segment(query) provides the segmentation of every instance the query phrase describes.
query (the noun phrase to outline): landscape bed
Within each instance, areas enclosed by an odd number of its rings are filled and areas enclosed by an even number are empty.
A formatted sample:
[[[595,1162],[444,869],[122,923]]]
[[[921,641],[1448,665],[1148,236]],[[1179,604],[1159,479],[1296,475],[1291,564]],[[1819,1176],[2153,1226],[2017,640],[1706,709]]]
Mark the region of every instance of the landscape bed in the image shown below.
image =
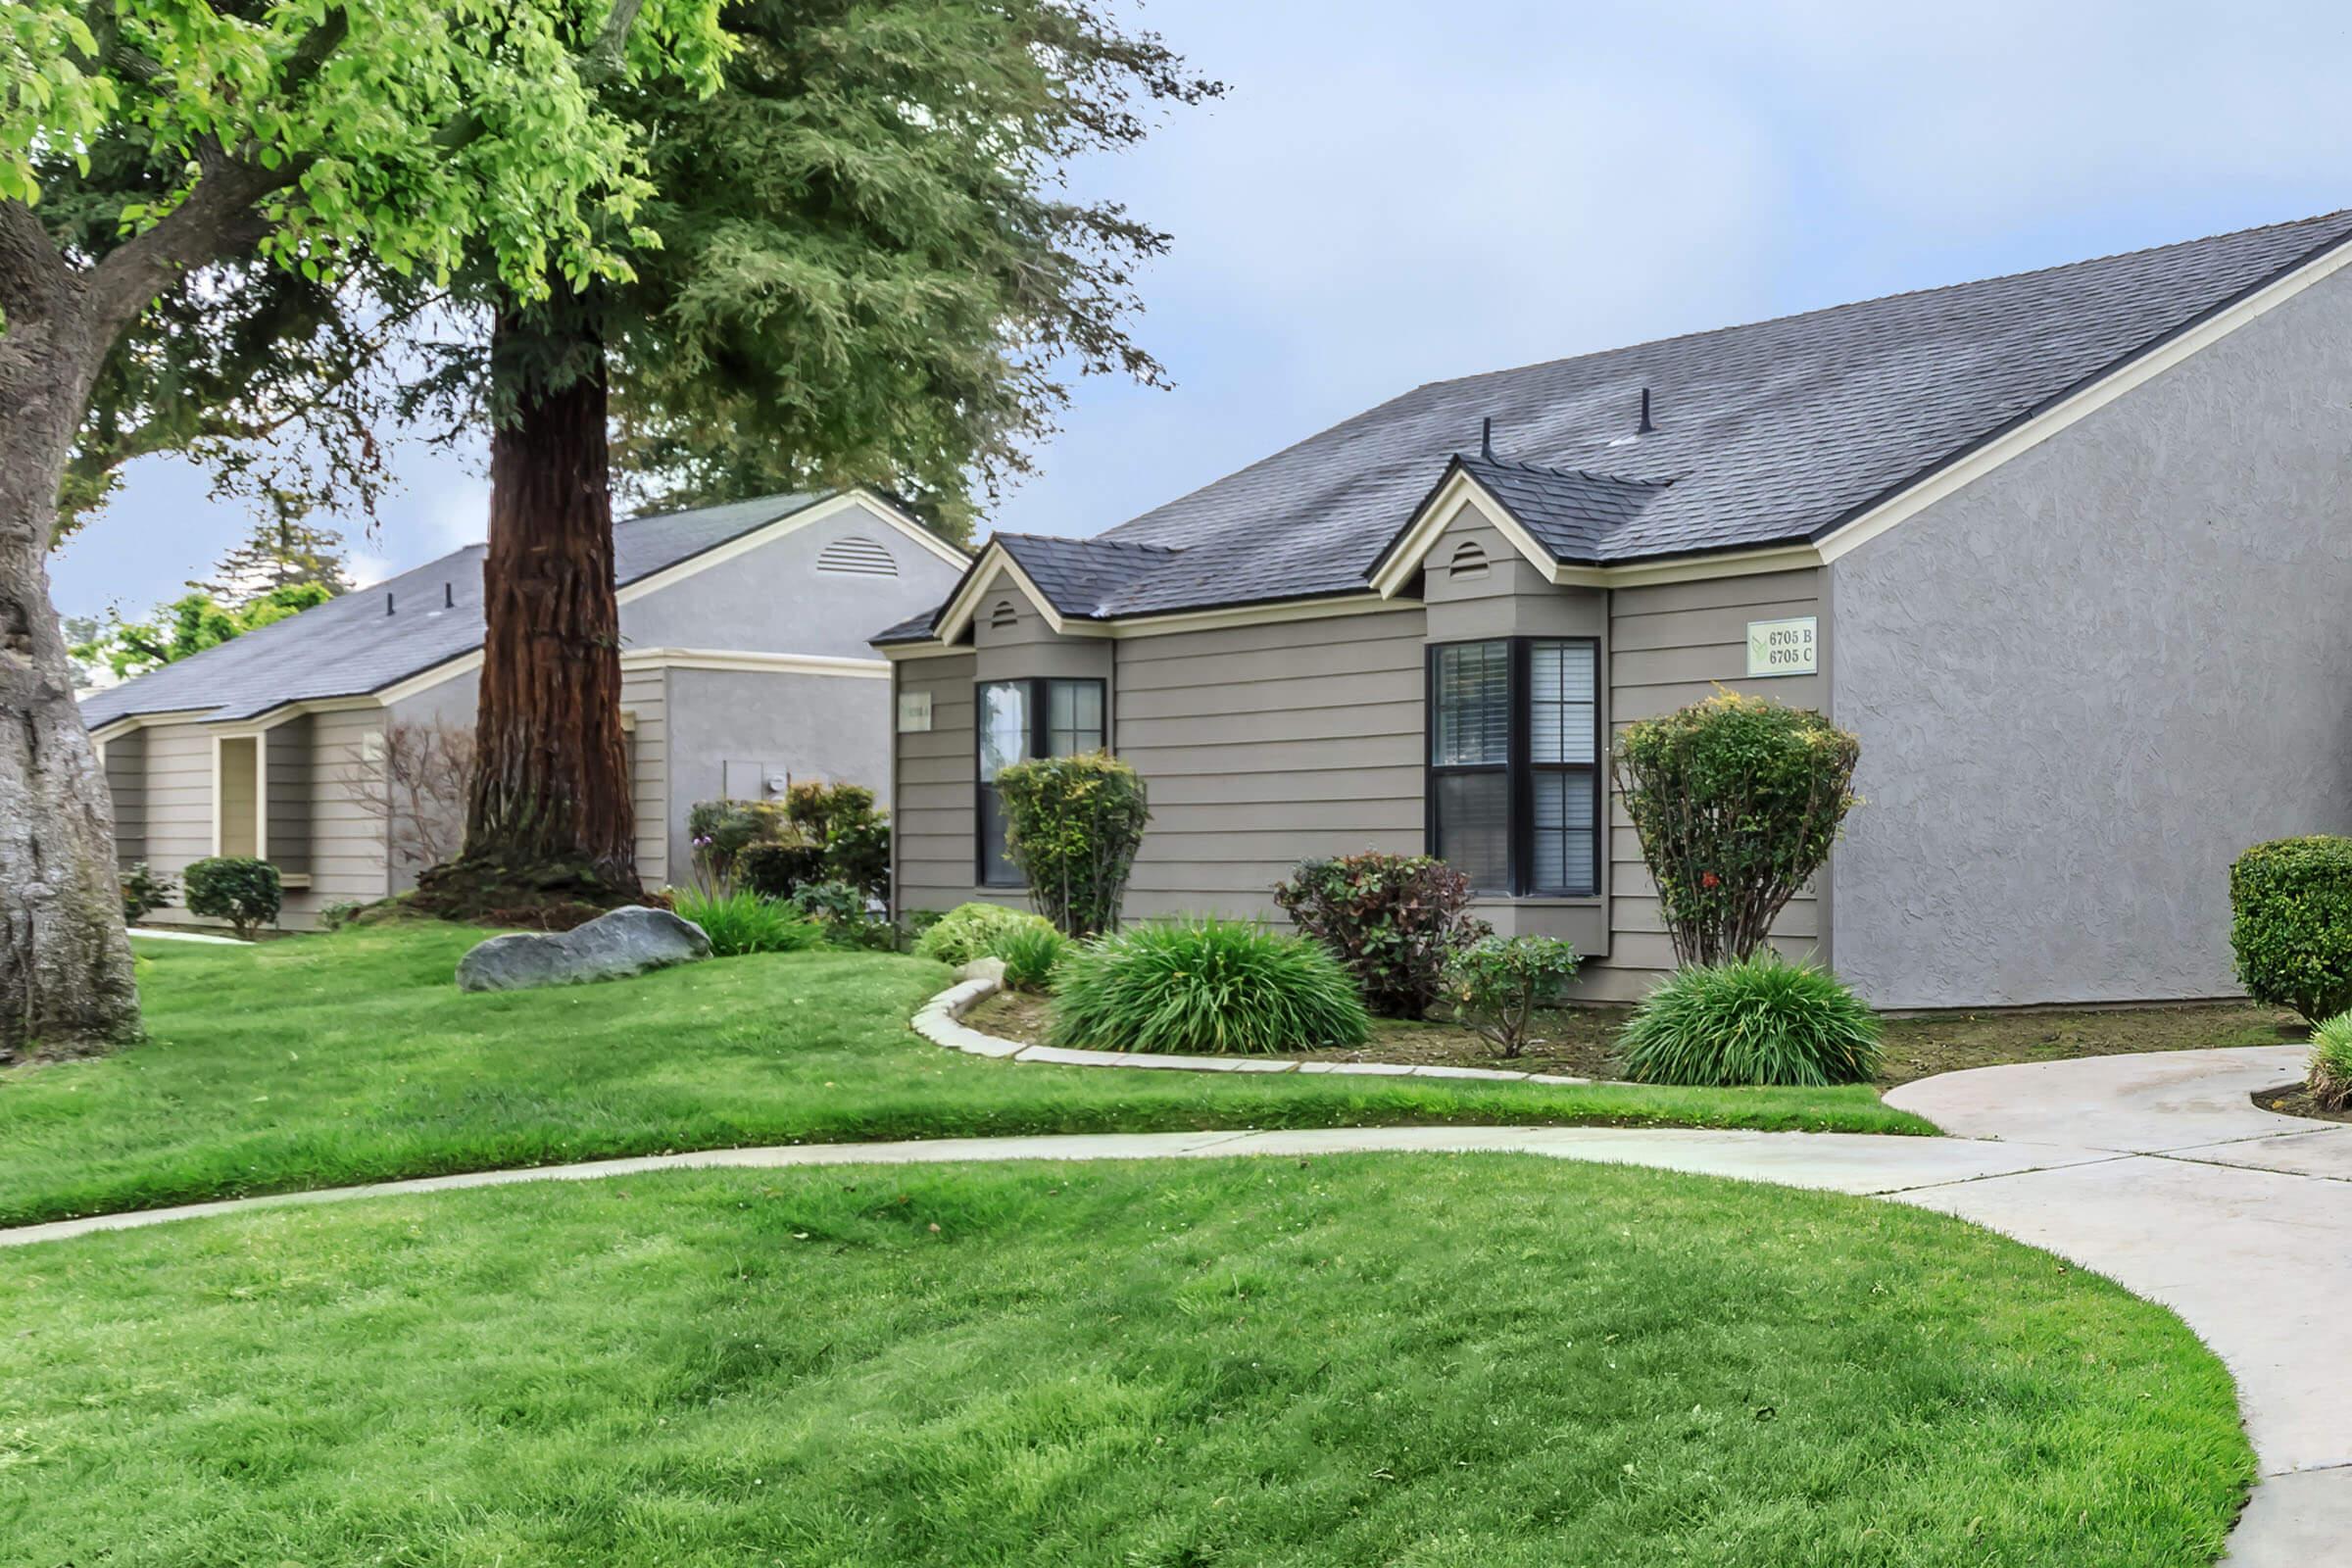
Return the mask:
[[[2246,1493],[2253,1465],[2224,1368],[2172,1314],[2053,1258],[1944,1217],[1880,1202],[1662,1173],[1490,1154],[667,1174],[284,1209],[44,1245],[0,1254],[0,1282],[19,1325],[0,1348],[0,1537],[27,1563],[600,1563],[617,1568],[770,1562],[848,1568],[975,1563],[1588,1566],[2205,1568]]]

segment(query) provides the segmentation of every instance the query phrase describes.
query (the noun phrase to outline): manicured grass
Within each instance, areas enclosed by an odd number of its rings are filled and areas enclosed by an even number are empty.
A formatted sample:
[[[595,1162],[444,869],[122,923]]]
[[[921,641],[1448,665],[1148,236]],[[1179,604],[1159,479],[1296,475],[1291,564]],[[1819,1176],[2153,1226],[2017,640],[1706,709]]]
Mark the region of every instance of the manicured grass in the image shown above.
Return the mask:
[[[2186,1568],[2211,1562],[2253,1470],[2225,1370],[2175,1318],[2097,1278],[1951,1219],[1882,1203],[1522,1155],[1372,1157],[675,1174],[278,1210],[0,1253],[12,1332],[0,1341],[0,1534],[11,1561],[142,1568],[205,1564],[894,1568],[981,1564],[1780,1568],[2010,1564],[2023,1568]]]
[[[152,1042],[107,1058],[0,1073],[0,1224],[427,1174],[702,1148],[1048,1132],[1436,1122],[1606,1122],[1930,1133],[1929,1124],[1881,1104],[1872,1091],[1707,1091],[1162,1073],[1017,1064],[964,1056],[925,1043],[906,1027],[913,1008],[953,979],[945,967],[885,954],[779,954],[714,960],[620,983],[466,996],[450,982],[458,956],[482,933],[417,921],[239,949],[141,943],[140,973]]]

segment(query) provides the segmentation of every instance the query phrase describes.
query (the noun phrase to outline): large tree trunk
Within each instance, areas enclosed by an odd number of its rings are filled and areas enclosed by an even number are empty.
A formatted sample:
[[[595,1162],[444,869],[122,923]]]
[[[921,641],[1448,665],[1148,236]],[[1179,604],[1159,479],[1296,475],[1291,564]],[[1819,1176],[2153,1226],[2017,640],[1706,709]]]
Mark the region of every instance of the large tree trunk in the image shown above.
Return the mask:
[[[619,638],[609,481],[608,398],[600,345],[590,356],[594,368],[556,388],[532,384],[530,339],[545,326],[508,307],[493,329],[493,374],[512,378],[514,414],[494,426],[491,442],[491,517],[484,572],[486,633],[479,688],[475,773],[463,855],[433,886],[454,890],[461,878],[481,907],[566,899],[603,905],[638,895],[628,760],[620,718]]]
[[[56,503],[87,390],[104,348],[68,279],[40,257],[7,254],[8,236],[0,233],[0,270],[8,273],[6,325],[0,332],[0,1059],[90,1054],[137,1037],[139,1017],[131,956],[124,932],[110,793],[76,704],[65,641],[50,600],[45,561],[56,519]]]

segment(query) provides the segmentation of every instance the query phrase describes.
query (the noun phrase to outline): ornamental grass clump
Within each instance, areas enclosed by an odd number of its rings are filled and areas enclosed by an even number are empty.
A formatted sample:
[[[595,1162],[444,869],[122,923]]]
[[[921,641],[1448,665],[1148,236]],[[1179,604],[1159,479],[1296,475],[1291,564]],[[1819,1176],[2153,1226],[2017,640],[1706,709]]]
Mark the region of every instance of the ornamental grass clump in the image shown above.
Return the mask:
[[[1619,1037],[1618,1050],[1629,1077],[1639,1082],[1702,1087],[1779,1086],[1817,1087],[1868,1081],[1878,1069],[1881,1047],[1880,1020],[1836,975],[1808,963],[1791,963],[1768,949],[1740,961],[1685,967],[1648,996],[1638,1007]]]
[[[1860,742],[1816,712],[1725,691],[1671,713],[1627,725],[1613,759],[1614,777],[1652,876],[1678,959],[1687,965],[1747,958],[1762,947],[1778,914],[1826,859],[1856,798],[1850,789]]]
[[[2330,1017],[2314,1027],[2306,1089],[2319,1108],[2333,1111],[2352,1109],[2352,1010]]]
[[[1055,1046],[1186,1054],[1266,1054],[1362,1044],[1369,1035],[1369,1017],[1351,977],[1320,944],[1246,921],[1207,918],[1142,925],[1075,948],[1062,958],[1054,981],[1050,1042]]]
[[[2266,842],[2245,850],[2230,867],[2231,942],[2240,982],[2255,1002],[2290,1008],[2315,1027],[2352,1008],[2352,838],[2313,835]]]
[[[1037,993],[1048,990],[1054,976],[1072,944],[1056,928],[1043,924],[1009,929],[995,940],[992,955],[1004,964],[1004,983],[1014,991]]]
[[[716,956],[732,956],[752,954],[810,951],[825,945],[824,928],[790,906],[742,889],[729,894],[709,894],[694,890],[671,890],[674,912],[703,929]]]

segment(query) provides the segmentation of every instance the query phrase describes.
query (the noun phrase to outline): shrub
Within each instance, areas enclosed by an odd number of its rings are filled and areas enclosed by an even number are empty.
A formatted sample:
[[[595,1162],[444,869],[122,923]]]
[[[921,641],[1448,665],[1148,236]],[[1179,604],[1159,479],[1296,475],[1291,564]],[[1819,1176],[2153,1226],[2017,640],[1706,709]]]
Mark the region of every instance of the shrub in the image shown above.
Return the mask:
[[[1025,992],[1045,992],[1069,947],[1069,939],[1051,925],[1015,927],[998,936],[991,955],[1004,962],[1005,983],[1012,989]]]
[[[772,899],[789,900],[802,886],[825,880],[825,855],[822,847],[807,841],[796,832],[789,840],[749,844],[735,858],[732,868],[734,885]]]
[[[714,895],[697,890],[676,890],[672,896],[675,912],[703,929],[716,956],[729,956],[764,953],[808,951],[824,945],[823,928],[786,904],[743,890]]]
[[[1849,790],[1860,742],[1816,712],[1728,691],[1669,714],[1629,724],[1618,745],[1612,768],[1654,882],[1678,958],[1687,965],[1746,958],[1762,946],[1777,915],[1825,860],[1856,797]]]
[[[2240,982],[2256,1002],[2291,1008],[2313,1025],[2352,1008],[2352,838],[2308,835],[2259,844],[2245,851],[2230,867],[2231,941]]]
[[[890,830],[886,813],[877,807],[873,790],[859,784],[809,781],[793,785],[786,795],[786,813],[808,842],[818,850],[823,878],[841,881],[876,897],[888,895],[890,869]]]
[[[1573,947],[1565,942],[1537,936],[1489,937],[1451,955],[1444,969],[1445,986],[1459,1014],[1497,1047],[1504,1057],[1517,1057],[1523,1053],[1537,1008],[1556,1004],[1562,987],[1574,977],[1581,961]]]
[[[980,957],[993,956],[996,943],[1010,930],[1052,926],[1037,914],[991,904],[976,902],[962,905],[939,918],[918,936],[912,948],[914,956],[959,967]]]
[[[1363,1043],[1370,1023],[1353,980],[1326,949],[1308,938],[1275,933],[1250,922],[1208,918],[1141,925],[1074,948],[1064,956],[1055,977],[1050,1040],[1056,1045],[1179,1054],[1270,1054]]]
[[[846,882],[829,880],[803,883],[794,893],[789,903],[804,916],[817,921],[827,940],[838,946],[860,949],[896,949],[897,931],[885,920],[876,919],[867,909],[867,893]]]
[[[274,923],[282,906],[282,884],[276,867],[264,859],[238,857],[217,857],[194,861],[184,869],[185,906],[193,914],[226,920],[240,938],[249,938],[263,925]]]
[[[121,874],[120,883],[126,926],[135,924],[157,909],[166,906],[177,891],[175,882],[167,874],[153,872],[143,859]]]
[[[2352,1010],[2331,1016],[2314,1027],[2307,1084],[2308,1090],[2319,1108],[2337,1111],[2352,1109]]]
[[[1684,968],[1651,993],[1637,1008],[1620,1037],[1618,1050],[1631,1077],[1642,1082],[1703,1086],[1821,1086],[1867,1081],[1878,1069],[1881,1026],[1869,1007],[1832,974],[1808,963],[1790,963],[1767,949],[1744,959]]]
[[[1273,891],[1276,902],[1303,933],[1323,943],[1354,975],[1373,1013],[1417,1019],[1442,994],[1444,965],[1452,953],[1490,935],[1491,927],[1467,911],[1472,893],[1468,877],[1436,858],[1365,853],[1347,857],[1304,860]]]
[[[330,932],[339,930],[353,922],[367,906],[357,901],[337,901],[321,906],[317,913],[322,928]]]
[[[725,894],[735,886],[738,858],[755,844],[797,842],[800,836],[790,820],[784,802],[753,801],[722,798],[692,805],[687,821],[692,848],[692,872],[697,887],[705,894]]]
[[[1024,875],[1038,910],[1068,936],[1083,937],[1117,929],[1121,899],[1150,815],[1146,786],[1131,765],[1101,751],[1074,756],[1037,759],[1003,769],[997,782],[1006,820],[1006,852]]]

